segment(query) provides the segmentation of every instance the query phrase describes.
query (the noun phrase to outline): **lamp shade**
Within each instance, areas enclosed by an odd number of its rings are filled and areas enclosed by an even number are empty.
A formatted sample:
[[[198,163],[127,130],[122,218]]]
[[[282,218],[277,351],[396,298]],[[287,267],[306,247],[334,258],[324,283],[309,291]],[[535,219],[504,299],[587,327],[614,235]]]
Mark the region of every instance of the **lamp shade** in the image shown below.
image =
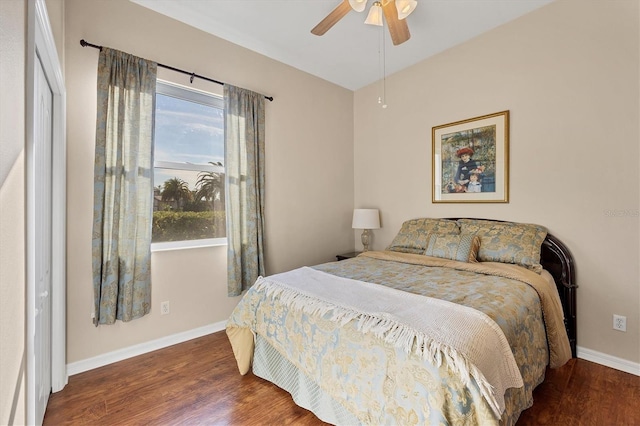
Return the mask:
[[[361,12],[365,9],[367,1],[365,0],[349,0],[349,3],[353,10],[357,12]]]
[[[400,20],[404,19],[413,12],[417,5],[417,0],[396,0],[396,5],[398,13],[398,17]]]
[[[381,2],[377,1],[373,3],[370,9],[367,17],[365,21],[365,24],[380,26],[384,25],[383,24],[382,19],[382,7]]]
[[[379,210],[377,209],[354,209],[353,215],[352,228],[355,229],[380,229]]]

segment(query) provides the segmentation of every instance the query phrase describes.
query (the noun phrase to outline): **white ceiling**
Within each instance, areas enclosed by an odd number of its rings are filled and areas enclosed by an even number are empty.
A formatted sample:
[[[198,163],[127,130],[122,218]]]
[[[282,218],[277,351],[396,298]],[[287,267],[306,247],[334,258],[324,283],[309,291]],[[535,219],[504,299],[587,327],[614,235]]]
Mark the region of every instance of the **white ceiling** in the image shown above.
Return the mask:
[[[309,31],[339,4],[341,0],[130,0],[136,3],[224,39],[351,90],[356,90],[380,79],[383,73],[380,51],[380,27],[365,25],[366,12],[358,13],[353,10],[323,36],[312,35]],[[394,73],[549,3],[554,0],[418,0],[418,6],[407,20],[412,39],[398,46],[393,46],[385,26],[386,76]]]

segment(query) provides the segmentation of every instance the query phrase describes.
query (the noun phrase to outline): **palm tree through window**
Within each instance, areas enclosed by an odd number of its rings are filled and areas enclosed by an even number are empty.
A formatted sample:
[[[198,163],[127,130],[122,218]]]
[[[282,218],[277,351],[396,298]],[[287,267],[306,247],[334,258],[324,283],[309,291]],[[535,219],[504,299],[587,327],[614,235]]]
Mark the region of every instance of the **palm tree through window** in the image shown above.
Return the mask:
[[[224,110],[222,98],[214,95],[159,81],[157,82],[154,146],[154,178],[152,243],[163,243],[177,241],[184,241],[224,239],[226,235],[225,223],[224,154]]]

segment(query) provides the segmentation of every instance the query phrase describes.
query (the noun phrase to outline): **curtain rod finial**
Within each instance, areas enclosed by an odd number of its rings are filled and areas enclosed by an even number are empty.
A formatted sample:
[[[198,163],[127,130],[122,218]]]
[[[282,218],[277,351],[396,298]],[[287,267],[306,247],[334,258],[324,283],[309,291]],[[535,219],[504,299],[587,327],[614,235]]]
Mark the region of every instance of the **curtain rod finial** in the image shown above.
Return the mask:
[[[80,40],[80,45],[83,47],[92,47],[100,50],[101,52],[103,47],[101,46],[95,45],[90,43],[83,39]]]

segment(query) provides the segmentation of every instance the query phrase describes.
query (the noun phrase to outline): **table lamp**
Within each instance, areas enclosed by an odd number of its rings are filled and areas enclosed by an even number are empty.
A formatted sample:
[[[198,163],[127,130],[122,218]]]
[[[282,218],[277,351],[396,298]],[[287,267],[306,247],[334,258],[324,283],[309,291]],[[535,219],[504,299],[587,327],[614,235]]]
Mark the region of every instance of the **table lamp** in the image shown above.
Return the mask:
[[[365,252],[369,250],[370,237],[372,229],[380,229],[379,210],[377,209],[354,209],[353,215],[352,228],[355,229],[363,229],[361,239]]]

